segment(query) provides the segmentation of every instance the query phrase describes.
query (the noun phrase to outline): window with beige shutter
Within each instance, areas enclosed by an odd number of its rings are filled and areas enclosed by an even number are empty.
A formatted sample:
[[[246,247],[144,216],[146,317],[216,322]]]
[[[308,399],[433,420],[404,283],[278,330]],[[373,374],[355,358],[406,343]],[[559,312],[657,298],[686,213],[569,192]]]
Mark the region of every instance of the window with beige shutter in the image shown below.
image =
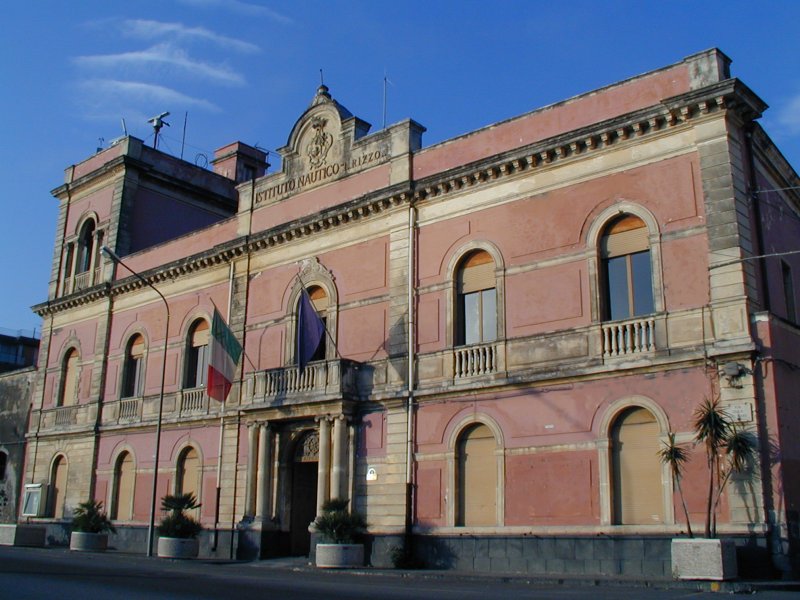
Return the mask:
[[[633,407],[623,412],[614,423],[611,433],[614,523],[620,525],[650,525],[664,523],[664,512],[662,482],[662,466],[658,455],[659,445],[659,427],[653,414],[641,407]]]
[[[126,521],[132,520],[133,498],[135,486],[135,476],[133,456],[128,452],[121,453],[116,462],[114,475],[112,504],[110,514],[110,519]]]
[[[50,514],[55,518],[59,519],[64,518],[64,507],[66,495],[67,481],[67,464],[66,459],[63,455],[59,455],[54,461],[52,467],[50,483]]]
[[[191,446],[184,449],[179,456],[176,483],[176,494],[183,494],[192,493],[198,500],[200,499],[202,480],[202,471],[199,456],[197,450]],[[194,510],[196,516],[199,510]]]
[[[63,362],[61,385],[57,406],[69,406],[77,403],[78,365],[78,361],[79,357],[77,351],[73,348],[66,355]]]
[[[457,289],[456,345],[468,345],[493,341],[497,339],[497,301],[495,271],[495,264],[490,254],[482,249],[469,253],[459,264],[456,281]]]
[[[630,215],[623,215],[610,222],[606,227],[600,242],[600,253],[602,264],[603,314],[604,320],[621,320],[653,313],[654,309],[651,257],[649,243],[649,230],[640,218]]]
[[[459,437],[456,452],[457,471],[456,476],[457,497],[456,526],[497,526],[497,498],[498,470],[495,452],[497,445],[494,435],[486,425],[477,424],[469,427]]]

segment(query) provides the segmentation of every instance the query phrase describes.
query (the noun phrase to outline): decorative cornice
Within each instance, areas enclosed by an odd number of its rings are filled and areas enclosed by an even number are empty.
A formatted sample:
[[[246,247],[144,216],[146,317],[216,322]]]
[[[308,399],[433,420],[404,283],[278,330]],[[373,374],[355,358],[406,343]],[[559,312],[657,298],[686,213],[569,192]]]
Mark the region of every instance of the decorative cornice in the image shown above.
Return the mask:
[[[440,199],[452,193],[521,173],[550,167],[616,146],[632,143],[723,111],[734,110],[744,121],[758,118],[767,105],[737,79],[729,79],[701,89],[663,100],[661,104],[630,113],[448,170],[420,180],[413,180],[364,195],[339,205],[248,236],[243,236],[211,248],[206,251],[143,272],[142,277],[154,284],[229,262],[248,252],[255,252],[282,245],[350,223],[382,215],[387,211],[406,204]],[[89,303],[108,296],[116,296],[144,287],[143,283],[133,276],[110,283],[106,283],[34,306],[32,310],[42,317]]]

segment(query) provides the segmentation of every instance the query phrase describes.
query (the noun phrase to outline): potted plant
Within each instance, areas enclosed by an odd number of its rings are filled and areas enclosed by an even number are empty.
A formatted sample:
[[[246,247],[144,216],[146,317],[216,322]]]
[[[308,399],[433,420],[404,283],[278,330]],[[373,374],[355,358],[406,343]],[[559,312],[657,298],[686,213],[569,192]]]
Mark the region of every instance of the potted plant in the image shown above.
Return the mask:
[[[736,549],[732,539],[721,540],[716,537],[717,513],[723,492],[732,475],[746,470],[754,458],[756,446],[751,434],[740,429],[728,419],[720,404],[719,398],[707,399],[695,411],[693,424],[695,443],[702,445],[705,451],[709,477],[705,509],[704,539],[694,539],[680,483],[684,466],[688,459],[685,449],[676,444],[674,434],[670,433],[660,453],[661,461],[670,467],[683,504],[690,539],[673,539],[671,550],[673,576],[678,579],[708,579],[721,580],[734,578],[737,574]]]
[[[159,534],[157,553],[159,557],[184,559],[197,557],[199,550],[197,537],[203,526],[186,512],[201,507],[193,493],[166,495],[162,500],[161,506],[162,510],[167,511],[167,515],[163,517],[158,528]]]
[[[331,499],[322,506],[322,513],[314,522],[314,526],[323,541],[316,544],[316,566],[322,568],[350,568],[364,565],[364,545],[358,542],[358,538],[366,531],[368,525],[363,515],[357,512],[348,510],[349,501],[344,499]]]
[[[77,551],[103,551],[107,549],[109,532],[115,533],[115,528],[102,508],[102,501],[90,499],[79,504],[73,511],[72,530],[70,537],[70,549]]]

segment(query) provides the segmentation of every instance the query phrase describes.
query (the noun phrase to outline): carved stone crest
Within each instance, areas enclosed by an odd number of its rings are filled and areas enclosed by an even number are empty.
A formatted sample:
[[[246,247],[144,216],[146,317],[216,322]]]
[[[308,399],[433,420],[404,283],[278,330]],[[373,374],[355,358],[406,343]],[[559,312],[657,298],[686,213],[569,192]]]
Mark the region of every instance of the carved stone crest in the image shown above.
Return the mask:
[[[311,140],[306,147],[306,151],[309,162],[310,168],[316,168],[325,164],[326,157],[333,143],[333,136],[324,130],[328,120],[320,116],[312,118],[311,125],[315,133]]]
[[[306,433],[297,445],[295,451],[294,462],[314,462],[318,461],[319,453],[319,436],[317,431],[311,431]]]

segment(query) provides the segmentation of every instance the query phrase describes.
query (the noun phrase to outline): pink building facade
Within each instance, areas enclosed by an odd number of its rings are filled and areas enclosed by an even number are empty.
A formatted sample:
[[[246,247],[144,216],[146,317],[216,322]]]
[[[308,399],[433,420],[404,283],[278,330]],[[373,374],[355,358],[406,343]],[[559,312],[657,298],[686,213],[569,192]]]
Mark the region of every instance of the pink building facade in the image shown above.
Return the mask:
[[[737,541],[743,573],[791,574],[798,537],[797,411],[790,398],[798,380],[797,319],[798,177],[756,121],[767,105],[729,73],[729,58],[713,49],[660,69],[432,146],[422,147],[423,127],[410,119],[372,133],[322,86],[289,133],[279,169],[268,174],[265,154],[238,142],[219,149],[211,173],[126,138],[67,171],[65,183],[53,192],[61,206],[48,301],[35,307],[45,321],[25,469],[26,482],[46,485],[41,518],[56,532],[75,505],[91,496],[104,501],[119,529],[117,546],[143,550],[155,475],[157,496],[190,490],[200,498],[204,554],[270,557],[313,553],[313,520],[328,498],[345,498],[368,518],[371,564],[388,565],[392,547],[403,546],[430,565],[476,570],[669,576],[669,540],[687,531],[676,486],[657,454],[671,431],[692,453],[682,485],[693,529],[702,530],[707,476],[702,449],[693,445],[692,414],[704,398],[718,398],[729,417],[758,441],[757,459],[727,487],[718,511],[718,532]],[[216,308],[245,349],[232,391],[223,404],[207,398],[202,373],[207,360],[208,330]],[[297,305],[304,288],[328,331],[305,370],[297,368]],[[106,244],[147,281],[147,285],[98,252]],[[153,454],[163,384],[162,427],[158,465]]]

